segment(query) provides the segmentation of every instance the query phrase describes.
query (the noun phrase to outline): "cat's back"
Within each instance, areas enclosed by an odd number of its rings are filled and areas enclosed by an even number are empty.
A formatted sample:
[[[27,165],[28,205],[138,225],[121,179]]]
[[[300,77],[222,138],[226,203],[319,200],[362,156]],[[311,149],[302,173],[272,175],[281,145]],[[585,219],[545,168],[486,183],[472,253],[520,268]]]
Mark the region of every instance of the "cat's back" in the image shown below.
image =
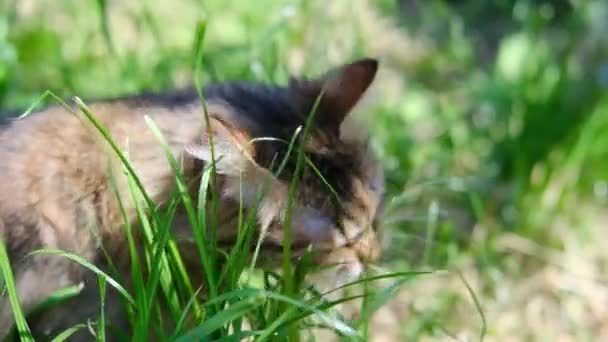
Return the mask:
[[[70,210],[83,211],[94,211],[104,207],[112,206],[110,180],[113,176],[121,174],[122,168],[117,156],[99,130],[75,106],[70,109],[58,105],[49,107],[21,118],[4,119],[0,127],[0,218],[34,216],[36,212],[43,212],[45,217],[52,213],[56,221],[63,220]],[[200,131],[200,124],[193,121],[201,119],[193,112],[196,97],[180,93],[167,93],[162,98],[143,95],[87,102],[88,108],[121,150],[128,153],[131,164],[153,198],[160,198],[170,190],[174,178],[161,146],[148,125],[147,116],[154,120],[176,153],[185,145],[194,141]],[[119,187],[126,192],[126,186]]]
[[[58,197],[57,201],[68,202],[75,197],[94,192],[100,187],[108,187],[108,162],[116,159],[107,142],[94,125],[74,106],[72,110],[56,105],[20,118],[2,119],[0,129],[0,211],[21,204],[32,205],[44,199]],[[161,93],[145,93],[132,96],[86,101],[92,113],[105,128],[119,147],[128,151],[131,162],[153,197],[162,197],[173,177],[161,146],[149,127],[148,116],[157,125],[176,155],[187,145],[200,140],[203,122],[200,99],[193,87]],[[280,130],[303,123],[302,118],[292,116],[284,88],[241,82],[208,85],[205,89],[205,97],[210,111],[216,110],[223,115],[223,119],[248,130],[254,136],[278,136]]]
[[[90,172],[94,169],[87,166],[79,156],[86,155],[86,151],[91,148],[91,138],[81,129],[78,118],[59,107],[51,107],[45,110],[25,118],[13,119],[6,119],[0,128],[0,157],[2,161],[0,165],[0,214],[4,217],[30,211],[32,206],[36,205],[46,200],[62,200],[66,189],[73,185],[70,178],[79,168],[81,172]]]

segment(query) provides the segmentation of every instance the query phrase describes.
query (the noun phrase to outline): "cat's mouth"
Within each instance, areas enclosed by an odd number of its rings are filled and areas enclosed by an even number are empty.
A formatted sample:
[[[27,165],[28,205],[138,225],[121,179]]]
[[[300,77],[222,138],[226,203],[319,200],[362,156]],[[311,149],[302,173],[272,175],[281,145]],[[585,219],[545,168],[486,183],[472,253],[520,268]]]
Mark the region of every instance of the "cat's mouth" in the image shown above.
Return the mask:
[[[335,288],[356,280],[363,272],[365,265],[372,261],[368,256],[374,253],[369,251],[361,252],[369,245],[366,241],[366,232],[361,232],[347,241],[331,246],[313,245],[310,241],[294,240],[291,246],[291,260],[294,265],[301,262],[306,254],[310,253],[309,265],[314,276],[323,279],[323,285],[327,290]],[[259,252],[257,264],[265,268],[273,268],[280,267],[283,260],[283,248],[282,241],[275,239],[265,239],[259,247]],[[234,243],[227,242],[218,242],[218,248],[234,248]],[[255,245],[251,246],[253,250]]]
[[[314,260],[319,260],[319,263],[324,263],[322,260],[336,251],[347,250],[362,264],[367,264],[375,262],[378,258],[380,254],[379,244],[375,239],[374,234],[365,230],[358,233],[349,239],[342,236],[339,240],[339,243],[331,242],[312,242],[306,239],[296,239],[292,242],[290,252],[292,261],[296,262],[309,252],[312,255]],[[271,260],[283,260],[282,257],[284,250],[283,242],[279,239],[268,237],[261,242],[259,249],[259,255],[264,258]],[[235,247],[233,240],[221,239],[216,244],[217,248],[227,251]],[[256,249],[256,244],[251,244],[250,248],[252,252]],[[183,242],[195,243],[188,239],[180,241]]]

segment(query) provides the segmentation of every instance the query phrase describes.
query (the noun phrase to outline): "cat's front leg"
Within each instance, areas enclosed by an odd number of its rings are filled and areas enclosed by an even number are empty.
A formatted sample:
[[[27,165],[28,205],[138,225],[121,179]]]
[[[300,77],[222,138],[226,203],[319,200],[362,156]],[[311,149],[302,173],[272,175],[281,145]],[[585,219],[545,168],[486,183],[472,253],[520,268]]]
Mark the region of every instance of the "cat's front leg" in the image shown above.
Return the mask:
[[[88,261],[95,260],[97,253],[89,233],[81,230],[65,228],[67,225],[52,224],[47,215],[14,215],[9,222],[5,221],[5,237],[10,260],[14,275],[16,291],[23,311],[26,315],[47,299],[58,290],[82,283],[85,270],[81,265],[63,256],[46,253],[31,253],[37,250],[44,249],[58,249],[78,255]],[[13,308],[9,301],[8,296],[4,295],[0,300],[0,340],[4,339],[13,328],[14,322]]]
[[[88,325],[97,332],[99,327],[94,324],[101,315],[102,301],[98,284],[98,277],[95,273],[86,271],[83,277],[83,289],[79,294],[43,311],[28,317],[28,322],[33,335],[36,340],[50,340],[67,329],[80,324]],[[110,286],[106,286],[106,291],[103,301],[105,320],[105,333],[106,341],[117,341],[129,338],[129,325],[128,311],[117,290]],[[70,336],[70,341],[83,342],[94,340],[93,334],[88,326],[80,329]],[[105,272],[107,268],[100,265],[99,267]],[[126,284],[121,282],[123,286],[130,288]]]

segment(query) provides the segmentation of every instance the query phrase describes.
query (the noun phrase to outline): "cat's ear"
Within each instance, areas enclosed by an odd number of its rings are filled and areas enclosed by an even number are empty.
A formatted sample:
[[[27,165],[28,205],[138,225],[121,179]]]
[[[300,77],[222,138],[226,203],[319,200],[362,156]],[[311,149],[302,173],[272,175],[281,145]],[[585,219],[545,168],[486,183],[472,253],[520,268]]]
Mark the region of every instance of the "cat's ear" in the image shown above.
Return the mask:
[[[366,58],[342,66],[334,69],[315,79],[291,79],[289,85],[290,90],[298,105],[305,111],[311,111],[316,100],[321,95],[319,106],[319,112],[315,114],[318,123],[328,128],[338,130],[344,119],[361,98],[374,80],[378,67],[378,61],[370,58]]]
[[[250,138],[248,134],[242,130],[235,127],[222,120],[215,118],[209,118],[209,129],[203,129],[203,136],[199,144],[193,144],[185,146],[185,152],[189,155],[208,164],[214,159],[216,163],[216,170],[219,174],[230,175],[238,175],[249,166],[252,161],[253,148],[249,142]],[[208,138],[211,133],[211,139]]]

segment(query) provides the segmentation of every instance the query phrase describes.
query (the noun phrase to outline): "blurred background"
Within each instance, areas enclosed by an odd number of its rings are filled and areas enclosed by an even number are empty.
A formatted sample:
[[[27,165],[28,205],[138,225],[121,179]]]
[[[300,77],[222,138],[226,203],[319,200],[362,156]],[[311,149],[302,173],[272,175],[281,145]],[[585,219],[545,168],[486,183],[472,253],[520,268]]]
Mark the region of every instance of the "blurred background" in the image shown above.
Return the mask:
[[[312,75],[361,56],[379,57],[382,70],[360,114],[372,130],[373,143],[387,171],[390,205],[383,222],[388,247],[381,268],[389,270],[434,270],[438,272],[385,286],[386,297],[373,320],[371,332],[374,341],[449,340],[477,340],[483,333],[488,341],[585,341],[608,340],[608,139],[608,1],[593,0],[445,0],[271,0],[158,0],[154,1],[82,0],[0,0],[0,110],[7,111],[28,108],[48,89],[61,97],[97,98],[179,87],[190,83],[197,23],[203,19],[207,24],[204,46],[204,80],[208,82],[235,79],[285,82],[290,74]]]

